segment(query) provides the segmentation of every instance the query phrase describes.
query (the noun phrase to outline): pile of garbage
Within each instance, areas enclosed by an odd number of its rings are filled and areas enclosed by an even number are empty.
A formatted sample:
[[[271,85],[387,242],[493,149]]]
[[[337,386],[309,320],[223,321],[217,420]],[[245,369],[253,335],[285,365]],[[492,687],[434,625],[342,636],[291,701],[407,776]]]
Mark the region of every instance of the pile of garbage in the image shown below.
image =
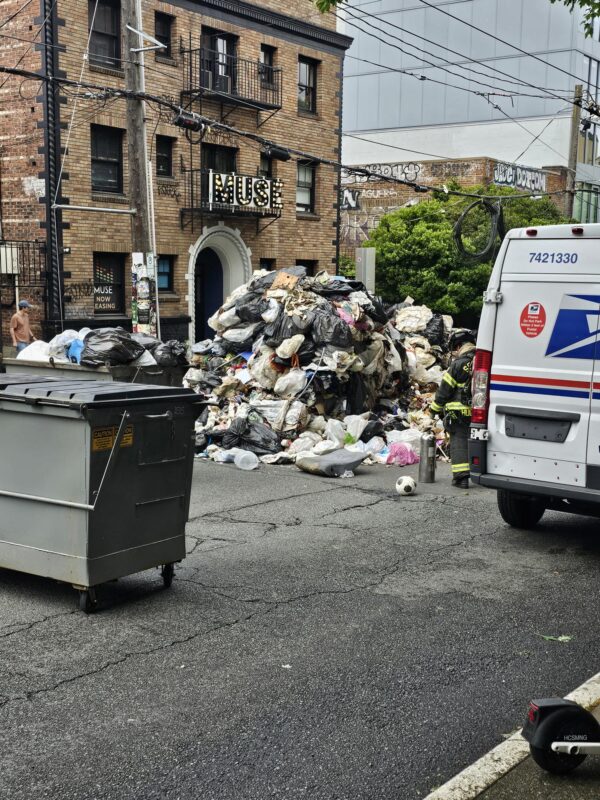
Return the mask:
[[[106,327],[97,329],[84,328],[79,331],[67,330],[57,335],[49,342],[37,340],[24,349],[17,355],[18,359],[43,363],[72,363],[88,367],[113,366],[127,364],[137,367],[159,366],[176,366],[188,363],[186,347],[177,340],[171,340],[164,343],[152,336],[141,333],[129,333],[120,327]]]
[[[253,453],[258,459],[248,459],[247,469],[259,463],[296,463],[300,468],[323,474],[346,474],[360,463],[415,464],[421,432],[433,430],[441,440],[443,433],[442,423],[426,414],[448,362],[447,341],[454,321],[423,306],[414,306],[412,299],[386,309],[361,283],[323,272],[311,278],[301,266],[284,270],[256,272],[248,283],[236,289],[208,323],[217,335],[192,346],[192,366],[184,378],[184,385],[202,395],[208,402],[196,424],[196,448],[199,455],[219,462],[241,460],[240,451]]]

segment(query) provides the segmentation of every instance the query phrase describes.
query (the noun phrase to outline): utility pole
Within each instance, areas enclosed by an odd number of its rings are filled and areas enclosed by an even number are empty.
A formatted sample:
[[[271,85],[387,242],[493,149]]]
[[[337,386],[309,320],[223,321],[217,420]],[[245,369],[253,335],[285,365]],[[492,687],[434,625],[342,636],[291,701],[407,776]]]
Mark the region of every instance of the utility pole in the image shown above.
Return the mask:
[[[132,244],[134,253],[144,255],[141,264],[139,257],[133,259],[132,280],[132,325],[134,329],[160,336],[160,327],[156,277],[156,249],[151,176],[147,143],[146,108],[145,100],[130,95],[127,99],[127,125],[130,205],[138,211],[132,218]],[[124,0],[122,5],[125,21],[126,45],[125,73],[127,90],[139,94],[145,93],[144,56],[144,42],[141,0]]]
[[[581,107],[583,95],[583,85],[577,84],[575,88],[571,120],[570,142],[567,179],[567,189],[569,193],[567,195],[566,212],[569,217],[573,216],[574,201],[575,179],[577,164],[578,146],[580,130],[581,114]]]

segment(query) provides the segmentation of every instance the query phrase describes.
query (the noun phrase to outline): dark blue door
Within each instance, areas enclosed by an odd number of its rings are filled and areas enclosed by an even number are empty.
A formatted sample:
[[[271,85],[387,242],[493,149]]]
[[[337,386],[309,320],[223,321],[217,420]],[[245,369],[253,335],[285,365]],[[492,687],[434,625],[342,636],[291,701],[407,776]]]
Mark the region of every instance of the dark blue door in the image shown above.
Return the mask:
[[[207,324],[208,319],[223,303],[223,268],[218,254],[211,248],[205,248],[199,254],[196,262],[195,273],[195,340],[200,341],[207,338],[213,338],[216,334]]]

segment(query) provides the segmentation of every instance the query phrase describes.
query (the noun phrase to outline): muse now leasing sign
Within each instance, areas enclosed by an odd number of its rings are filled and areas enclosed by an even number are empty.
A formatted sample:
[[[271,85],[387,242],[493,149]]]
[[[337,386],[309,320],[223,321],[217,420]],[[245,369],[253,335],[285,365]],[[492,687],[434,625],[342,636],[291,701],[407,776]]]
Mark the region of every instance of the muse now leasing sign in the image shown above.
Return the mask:
[[[258,211],[281,210],[283,206],[283,181],[277,178],[256,177],[241,175],[234,173],[222,173],[209,170],[208,199],[210,205],[224,205]]]

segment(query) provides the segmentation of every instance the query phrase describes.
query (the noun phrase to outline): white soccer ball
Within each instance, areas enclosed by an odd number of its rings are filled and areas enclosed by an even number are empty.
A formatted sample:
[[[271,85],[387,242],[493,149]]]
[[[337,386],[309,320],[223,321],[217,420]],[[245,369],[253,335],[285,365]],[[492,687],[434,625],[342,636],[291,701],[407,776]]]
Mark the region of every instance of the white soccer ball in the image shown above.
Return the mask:
[[[404,496],[410,495],[415,493],[417,485],[415,480],[409,476],[401,476],[396,483],[396,491],[399,495]]]

